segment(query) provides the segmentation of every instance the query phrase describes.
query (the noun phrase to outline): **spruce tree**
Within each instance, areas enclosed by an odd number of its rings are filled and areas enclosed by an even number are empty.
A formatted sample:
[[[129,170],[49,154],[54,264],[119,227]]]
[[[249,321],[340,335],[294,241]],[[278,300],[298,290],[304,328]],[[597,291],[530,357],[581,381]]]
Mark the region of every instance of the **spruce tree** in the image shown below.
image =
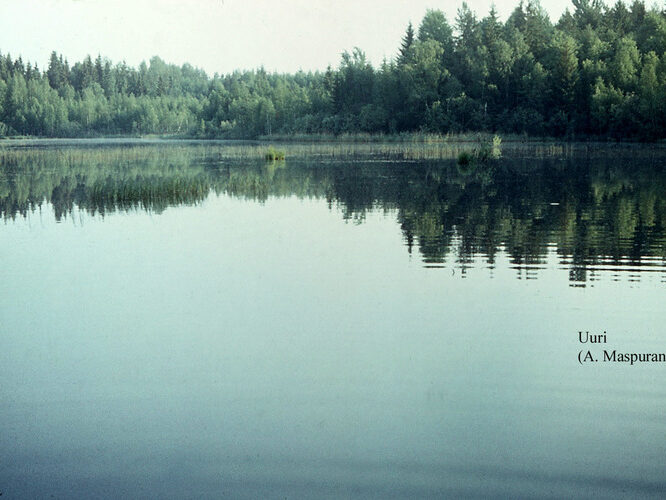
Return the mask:
[[[412,56],[412,52],[415,35],[414,34],[414,29],[410,20],[405,35],[402,40],[401,46],[399,50],[398,64],[404,64],[410,62]]]

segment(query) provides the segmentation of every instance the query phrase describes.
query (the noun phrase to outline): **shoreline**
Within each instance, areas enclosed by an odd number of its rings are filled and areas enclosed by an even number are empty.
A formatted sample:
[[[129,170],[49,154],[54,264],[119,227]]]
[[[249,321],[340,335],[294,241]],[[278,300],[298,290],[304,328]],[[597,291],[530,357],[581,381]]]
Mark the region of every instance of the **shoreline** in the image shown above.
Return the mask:
[[[84,143],[88,142],[147,143],[174,142],[240,144],[252,144],[261,145],[274,143],[289,144],[376,144],[415,145],[443,145],[474,144],[492,140],[494,136],[500,137],[503,146],[510,144],[588,145],[613,146],[666,146],[666,139],[654,141],[615,140],[600,138],[565,138],[494,134],[494,133],[476,133],[444,135],[415,133],[390,135],[386,134],[305,134],[261,136],[250,138],[203,137],[176,135],[106,135],[86,137],[66,137],[20,136],[0,137],[0,145],[28,143]]]

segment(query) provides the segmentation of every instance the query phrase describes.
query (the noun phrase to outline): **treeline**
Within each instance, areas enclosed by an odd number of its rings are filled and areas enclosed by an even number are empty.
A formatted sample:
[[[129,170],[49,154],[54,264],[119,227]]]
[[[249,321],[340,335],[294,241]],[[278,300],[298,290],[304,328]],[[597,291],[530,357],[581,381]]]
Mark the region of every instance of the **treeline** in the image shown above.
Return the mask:
[[[477,131],[577,138],[606,138],[655,140],[666,137],[666,11],[647,7],[643,1],[607,6],[600,0],[572,0],[573,5],[554,25],[537,0],[520,3],[504,23],[493,8],[481,19],[464,3],[450,22],[440,10],[429,10],[416,28],[409,24],[396,56],[375,69],[359,48],[344,53],[339,67],[325,72],[286,74],[268,73],[262,69],[211,77],[190,65],[174,66],[156,57],[134,69],[99,57],[72,64],[54,51],[45,71],[8,55],[0,56],[0,135],[71,136],[146,134],[170,134],[193,137],[246,138],[276,134],[400,133],[418,131],[444,134]]]

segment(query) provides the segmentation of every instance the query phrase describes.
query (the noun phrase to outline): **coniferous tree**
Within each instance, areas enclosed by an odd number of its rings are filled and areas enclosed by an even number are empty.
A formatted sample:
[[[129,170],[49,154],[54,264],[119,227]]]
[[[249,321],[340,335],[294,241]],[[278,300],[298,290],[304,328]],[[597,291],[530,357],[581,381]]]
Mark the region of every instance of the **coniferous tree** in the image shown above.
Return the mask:
[[[415,37],[413,27],[411,22],[409,22],[406,32],[404,36],[399,50],[398,61],[399,64],[405,64],[409,62],[411,58],[412,54],[412,48],[414,41]]]

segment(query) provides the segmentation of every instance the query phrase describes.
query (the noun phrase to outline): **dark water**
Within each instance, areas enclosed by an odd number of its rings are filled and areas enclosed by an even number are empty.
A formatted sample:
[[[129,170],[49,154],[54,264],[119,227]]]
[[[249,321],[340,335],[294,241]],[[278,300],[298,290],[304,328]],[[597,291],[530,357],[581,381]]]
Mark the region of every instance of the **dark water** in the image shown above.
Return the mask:
[[[337,155],[328,150],[275,164],[240,159],[220,145],[76,146],[53,145],[0,149],[0,465],[0,490],[5,498],[166,498],[479,497],[663,497],[666,493],[666,362],[603,362],[602,353],[666,353],[666,152],[656,148],[574,148],[557,155],[532,149],[507,148],[498,162],[462,170],[452,161],[409,161],[389,155]],[[607,344],[580,344],[578,331],[607,335]],[[580,350],[590,350],[599,362],[578,363]]]

